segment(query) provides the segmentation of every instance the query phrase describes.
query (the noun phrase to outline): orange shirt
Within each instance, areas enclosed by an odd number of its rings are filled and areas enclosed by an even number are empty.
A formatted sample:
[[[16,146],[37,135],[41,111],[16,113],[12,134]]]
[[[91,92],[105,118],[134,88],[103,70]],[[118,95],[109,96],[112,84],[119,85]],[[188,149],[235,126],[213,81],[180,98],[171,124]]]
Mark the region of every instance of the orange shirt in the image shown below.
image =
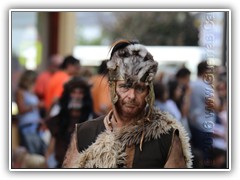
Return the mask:
[[[46,88],[48,83],[50,79],[53,74],[54,73],[52,73],[48,71],[43,71],[43,72],[38,75],[40,76],[38,76],[35,84],[34,91],[39,98],[40,100],[44,100],[46,92]]]
[[[47,87],[46,88],[46,92],[45,105],[47,109],[47,110],[51,110],[50,109],[52,105],[55,100],[60,98],[64,88],[64,84],[70,79],[70,77],[66,72],[62,71],[57,71],[51,78],[48,83]]]
[[[112,107],[109,90],[107,77],[104,77],[100,75],[96,75],[90,78],[90,84],[92,84],[91,92],[93,100],[94,109],[95,113],[99,114],[100,115],[107,113]]]

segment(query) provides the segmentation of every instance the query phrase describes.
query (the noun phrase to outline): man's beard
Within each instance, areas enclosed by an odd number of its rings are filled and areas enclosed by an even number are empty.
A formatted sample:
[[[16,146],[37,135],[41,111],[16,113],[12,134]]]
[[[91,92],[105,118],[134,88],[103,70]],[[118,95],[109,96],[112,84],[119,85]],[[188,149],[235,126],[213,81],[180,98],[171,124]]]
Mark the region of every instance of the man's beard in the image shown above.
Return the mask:
[[[119,99],[116,104],[116,109],[120,117],[122,116],[122,117],[126,118],[137,119],[143,115],[144,113],[144,108],[146,104],[147,103],[142,104],[138,103],[134,101],[136,100],[124,101],[121,99]]]

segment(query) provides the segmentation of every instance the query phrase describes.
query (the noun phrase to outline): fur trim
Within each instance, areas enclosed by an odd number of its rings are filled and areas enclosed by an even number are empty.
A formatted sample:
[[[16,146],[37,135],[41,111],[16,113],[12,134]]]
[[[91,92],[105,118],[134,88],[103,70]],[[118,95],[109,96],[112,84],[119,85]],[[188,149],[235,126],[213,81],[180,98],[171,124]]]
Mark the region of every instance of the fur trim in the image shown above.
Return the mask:
[[[117,168],[126,166],[126,158],[125,147],[130,146],[134,144],[140,144],[141,136],[144,132],[144,143],[152,139],[157,139],[161,138],[161,135],[169,132],[172,128],[179,130],[179,137],[181,141],[182,145],[183,152],[186,162],[187,167],[190,168],[192,167],[192,155],[188,137],[187,133],[181,124],[178,122],[171,116],[167,113],[154,110],[154,111],[150,118],[151,120],[150,122],[146,122],[140,121],[133,124],[129,126],[124,127],[120,130],[113,132],[106,131],[102,133],[98,136],[96,141],[84,151],[80,153],[78,158],[79,168]]]
[[[119,168],[120,166],[124,166],[124,164],[126,160],[126,154],[124,151],[124,147],[122,143],[121,144],[119,140],[116,140],[115,134],[109,131],[105,131],[99,135],[96,141],[87,149],[81,153],[79,155],[78,160],[79,164],[78,168]]]
[[[135,125],[121,129],[121,133],[119,133],[119,137],[118,137],[122,143],[127,145],[136,144],[140,144],[141,136],[143,131],[145,131],[144,142],[148,141],[151,139],[159,139],[163,133],[164,134],[165,134],[169,132],[171,128],[180,130],[179,131],[179,137],[181,141],[182,145],[183,152],[185,159],[187,167],[190,168],[192,167],[192,160],[193,156],[191,150],[191,148],[189,142],[189,138],[187,133],[183,126],[168,113],[164,112],[158,111],[154,109],[154,115],[152,115],[152,119],[151,122],[147,123],[143,126]]]

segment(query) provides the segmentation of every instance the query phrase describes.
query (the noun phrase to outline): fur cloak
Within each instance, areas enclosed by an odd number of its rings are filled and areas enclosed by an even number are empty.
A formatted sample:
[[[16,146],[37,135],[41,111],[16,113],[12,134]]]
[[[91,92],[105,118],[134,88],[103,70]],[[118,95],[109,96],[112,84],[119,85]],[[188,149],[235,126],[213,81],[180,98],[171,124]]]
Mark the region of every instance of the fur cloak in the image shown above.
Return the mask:
[[[73,168],[122,168],[126,167],[126,163],[127,155],[125,151],[126,146],[136,145],[136,147],[141,144],[142,134],[143,136],[143,143],[149,141],[153,139],[157,139],[161,138],[161,135],[168,133],[171,129],[178,130],[184,156],[187,168],[192,168],[192,155],[190,146],[189,142],[189,138],[183,126],[167,113],[155,110],[151,116],[152,120],[142,123],[137,123],[126,126],[119,130],[111,132],[107,130],[99,134],[95,142],[91,144],[88,148],[79,153],[74,159]]]

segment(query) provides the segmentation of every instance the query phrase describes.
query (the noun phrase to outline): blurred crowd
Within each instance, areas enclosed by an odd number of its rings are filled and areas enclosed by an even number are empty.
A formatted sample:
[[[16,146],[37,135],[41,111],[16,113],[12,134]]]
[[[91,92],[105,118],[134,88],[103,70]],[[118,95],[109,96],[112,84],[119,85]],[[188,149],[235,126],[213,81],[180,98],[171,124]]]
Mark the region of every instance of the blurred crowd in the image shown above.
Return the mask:
[[[21,73],[13,97],[17,105],[18,111],[16,115],[12,116],[12,126],[16,125],[16,134],[11,138],[18,138],[19,142],[17,146],[12,147],[12,168],[60,168],[73,132],[75,127],[75,123],[79,123],[90,120],[108,113],[112,106],[109,94],[107,71],[106,64],[107,60],[103,60],[95,73],[85,71],[81,65],[81,61],[71,55],[64,57],[57,55],[52,55],[49,59],[47,69],[40,72],[32,70],[26,70]],[[167,112],[171,115],[184,126],[190,138],[194,160],[193,168],[227,168],[227,162],[228,143],[227,88],[227,73],[224,66],[216,66],[212,65],[207,61],[201,61],[196,68],[198,77],[192,81],[190,78],[192,72],[186,67],[180,67],[175,74],[169,75],[159,72],[155,78],[154,86],[155,96],[155,108]]]

